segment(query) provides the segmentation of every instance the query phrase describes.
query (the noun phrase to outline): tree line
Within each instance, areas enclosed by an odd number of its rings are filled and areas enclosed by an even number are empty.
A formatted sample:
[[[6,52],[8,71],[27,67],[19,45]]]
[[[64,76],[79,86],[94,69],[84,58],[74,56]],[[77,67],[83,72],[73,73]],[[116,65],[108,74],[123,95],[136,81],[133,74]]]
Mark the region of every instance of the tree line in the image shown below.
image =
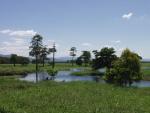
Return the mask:
[[[82,53],[79,57],[75,58],[77,55],[77,48],[75,47],[71,47],[70,51],[70,55],[72,58],[71,63],[73,67],[75,63],[80,66],[90,66],[93,70],[97,70],[102,68],[106,68],[106,71],[104,75],[104,79],[109,83],[113,83],[118,84],[124,86],[130,85],[134,82],[132,81],[138,81],[142,79],[141,64],[140,60],[143,59],[137,53],[133,52],[128,49],[125,49],[122,53],[120,57],[117,56],[114,48],[105,47],[100,50],[93,50],[92,52],[94,56],[94,58],[90,57],[92,56],[90,51],[82,51]],[[45,62],[46,58],[47,60],[47,55],[51,54],[52,56],[52,68],[54,71],[55,63],[55,54],[57,51],[54,43],[52,48],[46,48],[48,47],[43,44],[43,38],[41,35],[37,34],[34,37],[33,35],[31,42],[29,55],[35,58],[34,61],[34,62],[36,65],[36,77],[37,79],[39,67],[38,64],[41,63],[42,63],[44,68]],[[27,64],[31,61],[26,57],[17,56],[16,54],[12,54],[10,58],[1,58],[0,61],[2,63],[11,63],[15,66],[16,63],[19,63],[23,65]]]
[[[138,81],[142,79],[141,62],[142,57],[137,54],[138,53],[133,52],[128,49],[125,49],[122,53],[120,57],[118,57],[115,53],[117,52],[112,48],[105,47],[100,50],[101,51],[95,50],[93,50],[94,57],[92,60],[91,57],[90,51],[83,51],[82,55],[77,58],[76,60],[76,64],[81,66],[83,62],[85,65],[85,66],[89,65],[91,66],[93,70],[97,70],[102,68],[106,68],[106,71],[104,75],[104,79],[107,81],[105,82],[117,84],[123,86],[131,86],[131,85],[134,81]]]
[[[19,56],[16,54],[11,54],[10,57],[0,57],[0,64],[13,64],[15,67],[17,63],[18,64],[26,65],[30,63],[30,59],[27,57]]]

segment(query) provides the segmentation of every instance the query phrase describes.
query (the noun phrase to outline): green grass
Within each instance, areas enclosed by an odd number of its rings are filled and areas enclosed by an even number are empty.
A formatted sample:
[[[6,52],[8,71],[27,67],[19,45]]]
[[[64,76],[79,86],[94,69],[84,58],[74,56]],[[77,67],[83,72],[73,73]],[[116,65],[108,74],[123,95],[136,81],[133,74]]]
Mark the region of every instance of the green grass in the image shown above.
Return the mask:
[[[0,113],[150,113],[150,88],[140,88],[142,89],[134,88],[123,88],[105,84],[100,84],[93,82],[81,82],[59,83],[54,82],[50,81],[47,81],[41,82],[37,84],[18,81],[13,78],[15,77],[0,77]]]
[[[22,75],[28,73],[35,72],[35,66],[34,64],[30,64],[26,66],[24,66],[17,64],[15,68],[13,65],[9,64],[1,64],[0,67],[0,76],[4,76],[9,75],[7,76],[12,75]],[[75,65],[72,67],[71,64],[67,63],[57,63],[55,67],[55,70],[59,70],[57,71],[64,70],[68,70],[72,68],[79,68],[77,65]],[[39,69],[42,70],[50,70],[51,68],[51,66],[47,65],[44,66],[46,67],[42,67],[42,65],[39,65]]]
[[[149,80],[150,82],[150,63],[142,63],[142,67],[143,79],[145,80]],[[143,69],[146,67],[149,67],[147,69]]]

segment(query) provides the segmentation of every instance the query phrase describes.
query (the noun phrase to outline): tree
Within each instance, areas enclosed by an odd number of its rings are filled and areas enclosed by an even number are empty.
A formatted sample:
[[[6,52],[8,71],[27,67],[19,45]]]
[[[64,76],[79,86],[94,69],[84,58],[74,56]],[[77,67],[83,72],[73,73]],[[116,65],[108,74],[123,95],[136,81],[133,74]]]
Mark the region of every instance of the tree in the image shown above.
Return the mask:
[[[95,57],[96,60],[98,57],[98,51],[96,50],[94,50],[92,51]]]
[[[53,58],[52,67],[54,70],[55,64],[55,52],[57,51],[56,48],[55,43],[54,43],[52,48],[49,49],[49,53],[52,53],[53,54]]]
[[[72,61],[71,62],[73,67],[74,62],[74,58],[76,55],[77,50],[76,47],[71,47],[70,52],[70,56],[72,56]]]
[[[28,57],[18,56],[17,57],[17,62],[18,64],[22,64],[23,66],[29,64],[30,62],[29,58]]]
[[[92,66],[95,70],[96,69],[107,67],[109,70],[111,68],[112,64],[112,62],[116,60],[117,58],[116,54],[115,56],[115,52],[114,48],[111,48],[105,47],[100,50],[102,51],[97,52],[99,51],[94,51],[95,57],[95,59],[93,59]]]
[[[88,66],[86,65],[90,63],[91,55],[90,51],[83,51],[83,54],[81,56],[83,59],[83,63],[84,61],[85,66]]]
[[[105,78],[107,82],[112,83],[116,83],[122,86],[126,86],[128,85],[130,86],[133,82],[134,81],[138,81],[142,79],[141,66],[140,62],[140,58],[137,53],[132,52],[128,49],[125,49],[122,53],[121,57],[117,60],[114,63],[111,69],[106,71]]]
[[[33,37],[31,42],[31,46],[29,47],[31,50],[29,53],[30,56],[34,56],[36,61],[36,83],[38,80],[38,60],[40,56],[43,45],[42,43],[43,37],[41,35],[37,34],[34,36]]]
[[[48,54],[50,54],[50,52],[45,46],[43,47],[42,47],[41,51],[40,56],[42,60],[43,68],[45,64],[45,59],[46,59]]]
[[[83,64],[83,61],[81,56],[76,59],[76,64],[80,66]]]
[[[10,61],[12,64],[13,62],[14,68],[16,65],[17,59],[17,55],[16,54],[11,54]]]

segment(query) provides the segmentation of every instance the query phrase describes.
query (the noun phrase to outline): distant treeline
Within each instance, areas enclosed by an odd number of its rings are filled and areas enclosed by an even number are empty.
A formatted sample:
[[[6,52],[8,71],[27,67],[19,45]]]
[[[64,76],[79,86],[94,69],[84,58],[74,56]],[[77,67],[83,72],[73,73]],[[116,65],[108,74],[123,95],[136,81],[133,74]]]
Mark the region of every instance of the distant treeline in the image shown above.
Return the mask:
[[[2,57],[1,55],[0,60],[0,64],[13,64],[15,62],[17,64],[22,64],[23,65],[31,63],[30,62],[29,58],[28,57],[18,56],[14,54],[13,54],[9,57]]]

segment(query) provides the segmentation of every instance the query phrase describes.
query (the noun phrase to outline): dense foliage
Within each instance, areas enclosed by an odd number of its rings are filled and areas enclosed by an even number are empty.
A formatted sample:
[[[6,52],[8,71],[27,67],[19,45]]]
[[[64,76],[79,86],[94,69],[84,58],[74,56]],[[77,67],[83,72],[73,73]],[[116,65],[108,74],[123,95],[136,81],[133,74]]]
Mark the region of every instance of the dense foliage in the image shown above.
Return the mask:
[[[117,58],[116,54],[115,56],[115,52],[114,48],[111,48],[106,47],[102,48],[100,51],[94,50],[93,52],[95,56],[95,60],[94,58],[92,62],[92,67],[93,69],[97,69],[107,67],[108,69],[111,68],[112,64],[112,62],[116,60]]]
[[[83,62],[82,57],[81,56],[76,59],[76,64],[80,66],[82,66]]]
[[[141,67],[139,55],[135,54],[137,53],[131,52],[129,49],[125,49],[127,50],[124,50],[121,56],[118,60],[114,62],[112,68],[108,69],[105,75],[106,78],[105,78],[107,82],[114,83],[124,86],[130,85],[134,82],[132,81],[137,81],[142,79]]]
[[[90,51],[82,51],[82,53],[81,57],[83,60],[84,65],[86,66],[90,63],[91,59],[91,55]]]

